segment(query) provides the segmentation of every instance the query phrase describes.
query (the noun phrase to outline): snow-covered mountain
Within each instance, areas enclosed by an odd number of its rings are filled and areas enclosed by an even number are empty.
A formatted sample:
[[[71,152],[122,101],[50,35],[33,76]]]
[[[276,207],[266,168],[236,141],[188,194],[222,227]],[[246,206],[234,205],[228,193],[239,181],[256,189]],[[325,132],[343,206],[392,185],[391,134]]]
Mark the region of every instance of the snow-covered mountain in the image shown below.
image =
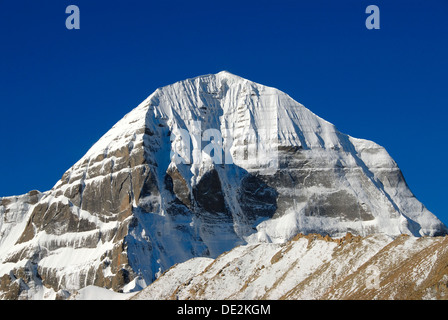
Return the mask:
[[[138,290],[148,285],[171,266],[196,257],[214,258],[238,245],[266,243],[284,243],[299,233],[318,233],[338,238],[348,232],[362,236],[379,233],[394,237],[404,233],[414,236],[446,234],[448,229],[413,196],[396,164],[384,148],[370,141],[353,138],[344,134],[281,91],[255,83],[226,72],[220,72],[183,81],[158,89],[107,132],[62,178],[50,191],[0,199],[0,293],[5,298],[66,298],[79,289],[91,285],[127,292]]]

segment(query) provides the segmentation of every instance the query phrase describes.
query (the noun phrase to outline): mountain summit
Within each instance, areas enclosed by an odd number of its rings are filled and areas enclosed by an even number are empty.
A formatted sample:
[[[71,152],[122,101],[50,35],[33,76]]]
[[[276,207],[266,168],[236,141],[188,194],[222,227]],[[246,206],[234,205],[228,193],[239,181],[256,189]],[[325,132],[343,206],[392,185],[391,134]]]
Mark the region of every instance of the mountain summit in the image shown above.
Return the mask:
[[[0,293],[5,298],[67,298],[78,289],[91,285],[127,292],[138,290],[153,282],[160,274],[175,264],[197,257],[216,257],[238,245],[261,243],[284,243],[299,233],[315,233],[339,238],[347,232],[363,236],[379,233],[394,237],[404,233],[415,237],[447,234],[447,228],[415,198],[409,189],[398,166],[384,148],[371,141],[353,138],[340,132],[330,123],[322,119],[284,93],[274,88],[264,86],[223,71],[186,80],[158,89],[114,126],[46,193],[32,192],[24,196],[0,198]]]

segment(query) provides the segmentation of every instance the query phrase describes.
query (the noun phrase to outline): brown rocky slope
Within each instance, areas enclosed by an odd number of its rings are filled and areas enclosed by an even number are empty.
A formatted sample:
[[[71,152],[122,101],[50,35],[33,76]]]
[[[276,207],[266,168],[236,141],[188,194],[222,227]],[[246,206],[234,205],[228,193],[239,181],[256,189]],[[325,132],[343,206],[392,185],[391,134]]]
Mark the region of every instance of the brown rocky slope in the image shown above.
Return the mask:
[[[197,258],[175,266],[167,271],[151,285],[133,297],[135,299],[291,299],[341,300],[350,299],[373,300],[444,299],[448,299],[448,237],[423,237],[419,238],[403,235],[395,239],[379,234],[364,237],[352,236],[349,232],[345,237],[334,239],[316,234],[298,235],[286,244],[261,244],[246,246],[241,246],[223,254],[214,260],[201,258]]]

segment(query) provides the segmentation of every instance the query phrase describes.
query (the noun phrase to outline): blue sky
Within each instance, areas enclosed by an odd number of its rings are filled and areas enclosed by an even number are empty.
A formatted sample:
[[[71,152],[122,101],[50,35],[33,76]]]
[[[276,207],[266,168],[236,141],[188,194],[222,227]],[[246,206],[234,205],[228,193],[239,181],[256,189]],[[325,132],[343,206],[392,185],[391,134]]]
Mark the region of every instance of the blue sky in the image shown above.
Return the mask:
[[[2,0],[0,4],[0,196],[23,194],[33,189],[49,190],[72,165],[113,125],[157,88],[187,78],[226,70],[256,82],[275,87],[285,92],[318,115],[336,125],[339,130],[352,136],[372,140],[385,147],[401,168],[412,192],[447,225],[448,213],[446,202],[448,174],[446,168],[448,153],[447,149],[448,87],[448,0],[406,1],[353,0],[273,1],[170,1],[64,0],[42,1]],[[80,8],[81,30],[66,30],[66,7],[72,3]],[[365,27],[366,7],[372,3],[380,8],[380,30],[369,30]]]

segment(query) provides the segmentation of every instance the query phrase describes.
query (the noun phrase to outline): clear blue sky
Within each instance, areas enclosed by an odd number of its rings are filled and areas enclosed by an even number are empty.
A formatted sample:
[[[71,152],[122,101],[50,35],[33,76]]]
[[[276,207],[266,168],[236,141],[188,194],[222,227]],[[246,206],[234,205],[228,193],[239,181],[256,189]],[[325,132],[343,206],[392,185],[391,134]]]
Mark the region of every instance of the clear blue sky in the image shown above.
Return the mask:
[[[320,116],[336,125],[341,131],[355,137],[372,140],[385,147],[401,168],[412,191],[432,211],[448,225],[447,194],[448,175],[447,171],[448,65],[448,0],[387,0],[233,1],[199,1],[35,0],[0,0],[0,196],[23,194],[31,189],[49,190],[72,165],[114,124],[157,88],[190,77],[226,70],[259,83],[275,87],[285,92]],[[80,8],[81,30],[66,30],[66,6],[76,4]],[[373,3],[380,8],[380,30],[367,30],[365,8]]]

